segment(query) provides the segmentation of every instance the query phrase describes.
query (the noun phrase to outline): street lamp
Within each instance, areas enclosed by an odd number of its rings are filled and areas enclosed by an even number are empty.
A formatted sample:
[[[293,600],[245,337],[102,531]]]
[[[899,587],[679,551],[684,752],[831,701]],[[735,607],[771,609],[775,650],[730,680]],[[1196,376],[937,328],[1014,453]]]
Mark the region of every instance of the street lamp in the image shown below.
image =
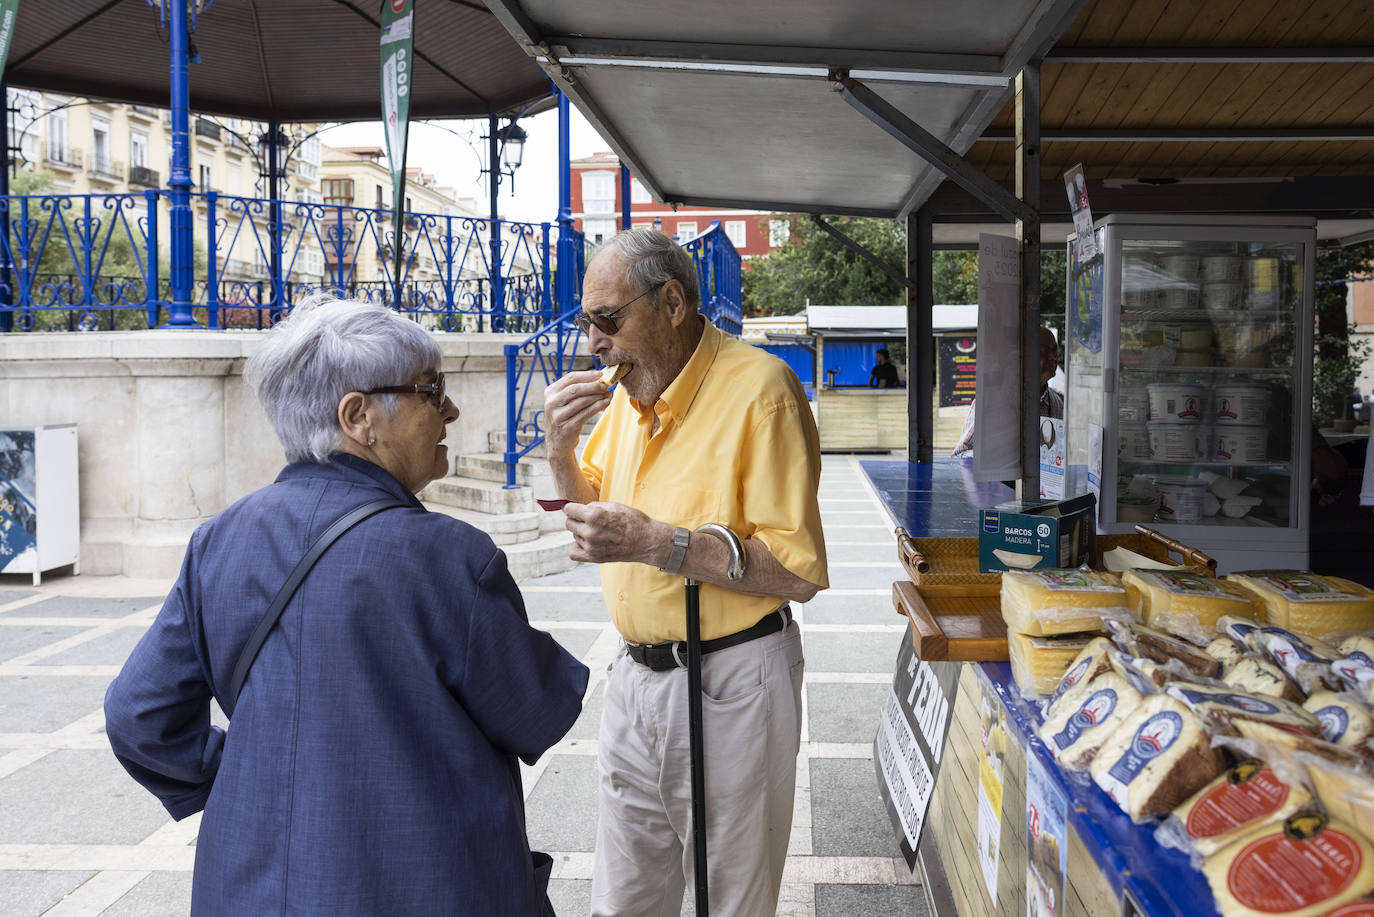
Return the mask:
[[[527,137],[527,132],[514,121],[497,131],[497,136],[501,143],[501,159],[507,173],[513,180],[514,172],[521,166],[523,158],[523,147]]]

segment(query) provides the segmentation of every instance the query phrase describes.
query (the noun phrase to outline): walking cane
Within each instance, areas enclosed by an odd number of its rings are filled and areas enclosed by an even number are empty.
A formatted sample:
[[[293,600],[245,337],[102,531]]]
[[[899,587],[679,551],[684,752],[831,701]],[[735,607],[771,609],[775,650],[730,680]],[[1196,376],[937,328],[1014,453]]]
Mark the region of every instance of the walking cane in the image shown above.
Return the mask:
[[[702,702],[699,584],[688,576],[685,580],[689,697],[689,726],[695,892],[695,911],[698,917],[709,915],[706,841],[704,740]],[[741,581],[745,571],[745,553],[739,538],[726,526],[710,522],[696,529],[696,533],[709,534],[723,541],[731,552],[726,578],[732,582]]]

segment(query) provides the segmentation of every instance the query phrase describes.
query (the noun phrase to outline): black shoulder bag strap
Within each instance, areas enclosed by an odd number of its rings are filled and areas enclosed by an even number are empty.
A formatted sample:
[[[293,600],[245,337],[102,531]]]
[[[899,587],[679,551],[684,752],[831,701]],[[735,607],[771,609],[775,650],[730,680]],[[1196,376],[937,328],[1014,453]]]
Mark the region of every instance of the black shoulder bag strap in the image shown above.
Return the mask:
[[[325,551],[344,533],[360,522],[384,510],[409,505],[394,498],[382,498],[359,506],[345,514],[327,528],[312,545],[290,574],[244,647],[234,669],[228,693],[221,701],[228,700],[230,707],[224,712],[231,717],[249,670],[267,637],[302,582]]]

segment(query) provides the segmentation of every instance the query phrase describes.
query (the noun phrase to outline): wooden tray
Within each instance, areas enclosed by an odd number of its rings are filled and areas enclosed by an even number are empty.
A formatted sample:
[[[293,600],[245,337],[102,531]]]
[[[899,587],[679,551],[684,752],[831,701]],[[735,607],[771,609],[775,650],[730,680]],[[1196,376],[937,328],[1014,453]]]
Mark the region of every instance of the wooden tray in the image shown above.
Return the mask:
[[[893,603],[898,613],[906,615],[912,623],[912,638],[917,656],[924,661],[958,661],[969,662],[1004,661],[1008,660],[1007,629],[1000,610],[1000,582],[963,585],[918,585],[900,580],[893,583]]]
[[[1002,574],[980,572],[978,558],[978,539],[974,537],[923,538],[910,536],[902,527],[895,530],[899,561],[914,583],[921,586],[934,585],[948,586],[953,585],[1000,584]],[[1216,561],[1204,553],[1143,525],[1136,525],[1134,534],[1097,534],[1092,568],[1103,569],[1103,554],[1117,547],[1123,547],[1155,560],[1180,564],[1183,568],[1215,575]]]

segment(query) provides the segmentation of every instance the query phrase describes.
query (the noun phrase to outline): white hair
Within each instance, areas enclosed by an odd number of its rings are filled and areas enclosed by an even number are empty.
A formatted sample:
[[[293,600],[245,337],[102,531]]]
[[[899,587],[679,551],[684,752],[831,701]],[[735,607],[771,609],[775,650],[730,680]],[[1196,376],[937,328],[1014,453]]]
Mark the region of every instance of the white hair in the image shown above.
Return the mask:
[[[346,393],[407,383],[423,373],[440,369],[441,354],[438,346],[426,330],[387,307],[369,303],[337,299],[325,293],[307,298],[267,333],[263,347],[246,362],[244,378],[255,389],[289,461],[325,462],[338,447],[342,436],[337,417],[338,404]],[[379,398],[388,415],[394,411],[396,395],[384,395]]]
[[[626,283],[633,290],[640,292],[655,290],[671,280],[677,280],[682,285],[688,306],[699,308],[701,303],[697,271],[690,254],[666,235],[649,227],[640,227],[617,233],[598,250],[596,258],[609,251],[622,258],[626,266]]]

